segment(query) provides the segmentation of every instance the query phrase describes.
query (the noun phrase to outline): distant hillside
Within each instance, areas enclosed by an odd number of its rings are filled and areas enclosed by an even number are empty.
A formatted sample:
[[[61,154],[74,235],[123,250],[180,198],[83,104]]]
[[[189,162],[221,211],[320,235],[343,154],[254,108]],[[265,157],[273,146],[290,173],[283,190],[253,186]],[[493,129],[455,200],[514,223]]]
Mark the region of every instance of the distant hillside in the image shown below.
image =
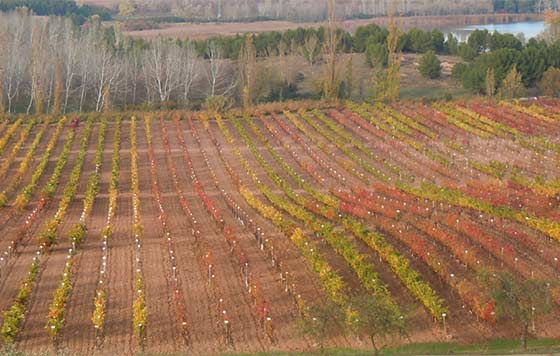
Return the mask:
[[[81,0],[82,3],[100,5],[117,10],[120,3],[134,4],[137,9],[137,14],[145,15],[168,16],[172,15],[185,19],[208,21],[220,20],[225,21],[273,20],[310,21],[324,20],[326,12],[326,0]],[[521,13],[542,12],[547,8],[558,8],[559,0],[397,0],[397,11],[403,16],[422,15],[451,15],[497,13]],[[385,15],[392,1],[388,0],[337,0],[337,8],[338,16],[342,19],[359,18]]]
[[[176,0],[171,10],[184,16],[209,18],[214,17],[221,17],[229,19],[256,18],[286,19],[293,20],[319,20],[324,19],[326,12],[326,2],[322,0],[201,0]],[[404,14],[439,14],[462,13],[476,13],[492,11],[492,0],[398,0],[398,11]],[[367,0],[337,0],[337,12],[341,18],[347,18],[365,16],[374,16],[386,14],[391,1]]]
[[[187,18],[206,20],[213,20],[217,19],[230,20],[279,19],[302,21],[311,21],[324,19],[326,11],[326,0],[321,0],[134,0],[140,12],[145,14],[149,13],[161,15],[170,14]],[[487,13],[493,11],[493,0],[398,0],[398,11],[404,15],[433,15]],[[337,0],[338,15],[343,18],[367,17],[385,15],[391,0]],[[84,3],[103,5],[116,8],[120,0],[85,0]]]

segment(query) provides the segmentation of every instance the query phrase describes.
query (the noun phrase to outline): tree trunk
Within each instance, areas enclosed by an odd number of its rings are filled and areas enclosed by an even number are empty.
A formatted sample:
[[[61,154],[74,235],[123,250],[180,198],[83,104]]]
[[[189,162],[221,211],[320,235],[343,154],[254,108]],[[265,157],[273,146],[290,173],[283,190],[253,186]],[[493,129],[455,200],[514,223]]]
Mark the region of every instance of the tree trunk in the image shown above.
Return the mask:
[[[370,340],[374,349],[374,355],[378,355],[379,353],[379,348],[378,350],[377,346],[375,342],[375,339],[374,335],[370,335]]]
[[[522,341],[523,349],[526,350],[527,350],[528,346],[527,348],[528,331],[529,325],[528,321],[524,320],[522,323]]]

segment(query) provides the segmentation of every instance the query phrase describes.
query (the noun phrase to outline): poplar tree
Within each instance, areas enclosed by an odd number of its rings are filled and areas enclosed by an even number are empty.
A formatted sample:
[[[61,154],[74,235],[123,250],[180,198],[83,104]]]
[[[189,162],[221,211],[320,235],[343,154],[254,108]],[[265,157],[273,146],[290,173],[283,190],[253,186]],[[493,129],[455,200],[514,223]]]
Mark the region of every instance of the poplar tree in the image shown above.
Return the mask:
[[[517,69],[515,64],[508,73],[502,83],[501,96],[505,98],[510,99],[518,97],[522,95],[524,88],[522,80],[522,75]]]
[[[253,40],[253,34],[248,34],[245,39],[243,47],[240,53],[239,63],[240,67],[243,102],[243,106],[246,110],[253,105],[255,92],[254,94],[256,79],[256,51]]]
[[[336,4],[335,0],[328,0],[328,22],[325,35],[324,47],[323,47],[325,63],[324,69],[325,69],[323,84],[323,89],[324,97],[328,100],[336,100],[338,96],[338,90],[339,86],[336,69],[337,63],[337,52],[339,41],[339,37],[337,32],[336,17]]]
[[[495,71],[493,67],[489,67],[487,71],[486,76],[486,92],[487,96],[491,97],[495,95],[496,89],[496,84]]]

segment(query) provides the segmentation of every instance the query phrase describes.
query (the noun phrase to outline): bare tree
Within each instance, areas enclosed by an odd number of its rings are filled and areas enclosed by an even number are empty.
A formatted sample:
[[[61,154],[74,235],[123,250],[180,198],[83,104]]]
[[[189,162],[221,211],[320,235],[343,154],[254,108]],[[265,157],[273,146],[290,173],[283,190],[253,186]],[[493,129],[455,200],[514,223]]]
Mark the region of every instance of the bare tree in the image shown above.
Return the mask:
[[[200,61],[198,57],[193,43],[189,42],[183,51],[182,60],[182,77],[183,93],[182,98],[184,103],[187,104],[190,96],[192,87],[194,82],[198,79],[200,71]]]
[[[96,96],[96,101],[95,110],[99,112],[103,111],[106,99],[110,93],[109,90],[116,88],[120,77],[123,66],[121,59],[117,57],[117,55],[114,50],[105,45],[99,45],[92,55],[94,72],[93,79]]]
[[[295,51],[295,46],[293,39],[290,44],[287,44],[283,41],[280,42],[278,48],[278,55],[280,63],[280,78],[282,82],[289,84],[293,84],[294,62],[293,58]]]
[[[300,52],[302,55],[310,65],[314,65],[317,57],[320,52],[320,46],[318,37],[314,33],[305,38],[303,44],[300,49]]]
[[[93,56],[98,54],[96,50],[101,42],[101,26],[99,18],[93,18],[88,21],[83,30],[86,31],[82,34],[79,46],[79,53],[78,63],[80,79],[80,93],[79,106],[78,110],[81,112],[83,108],[87,94],[89,84],[94,72],[94,60]]]
[[[4,60],[4,89],[7,99],[8,105],[7,110],[10,114],[13,109],[15,100],[19,94],[29,62],[29,39],[30,33],[29,29],[30,17],[27,11],[22,9],[18,12],[17,16],[3,15],[1,23],[5,24],[6,28],[9,53]]]
[[[233,72],[232,74],[232,69],[228,62],[223,57],[223,49],[214,41],[208,41],[206,55],[208,59],[206,71],[206,75],[209,85],[209,89],[207,95],[212,97],[218,95],[223,96],[227,95],[237,86],[237,79]]]
[[[147,85],[151,86],[158,95],[161,102],[169,101],[171,96],[174,91],[181,87],[182,81],[181,71],[182,67],[181,61],[182,57],[181,49],[174,43],[159,37],[152,42],[149,49],[144,53],[143,64],[145,68],[147,77]]]
[[[68,103],[73,86],[75,77],[77,74],[80,46],[71,22],[66,20],[64,23],[61,49],[62,53],[62,60],[64,68],[63,76],[64,88],[64,100],[62,112],[66,114],[68,107]]]

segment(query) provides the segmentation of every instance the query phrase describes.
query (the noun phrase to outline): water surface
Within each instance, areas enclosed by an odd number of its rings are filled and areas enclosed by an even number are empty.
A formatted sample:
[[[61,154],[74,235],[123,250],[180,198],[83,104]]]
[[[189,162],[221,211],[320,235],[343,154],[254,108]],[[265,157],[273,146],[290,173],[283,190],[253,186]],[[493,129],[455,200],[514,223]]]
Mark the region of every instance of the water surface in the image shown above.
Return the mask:
[[[449,29],[445,32],[454,34],[461,42],[467,41],[468,37],[474,30],[478,29],[482,30],[486,29],[492,33],[496,31],[500,33],[509,33],[515,35],[522,33],[526,40],[537,36],[546,28],[544,21],[538,21],[536,22],[522,22],[502,24],[497,24],[475,25]]]

